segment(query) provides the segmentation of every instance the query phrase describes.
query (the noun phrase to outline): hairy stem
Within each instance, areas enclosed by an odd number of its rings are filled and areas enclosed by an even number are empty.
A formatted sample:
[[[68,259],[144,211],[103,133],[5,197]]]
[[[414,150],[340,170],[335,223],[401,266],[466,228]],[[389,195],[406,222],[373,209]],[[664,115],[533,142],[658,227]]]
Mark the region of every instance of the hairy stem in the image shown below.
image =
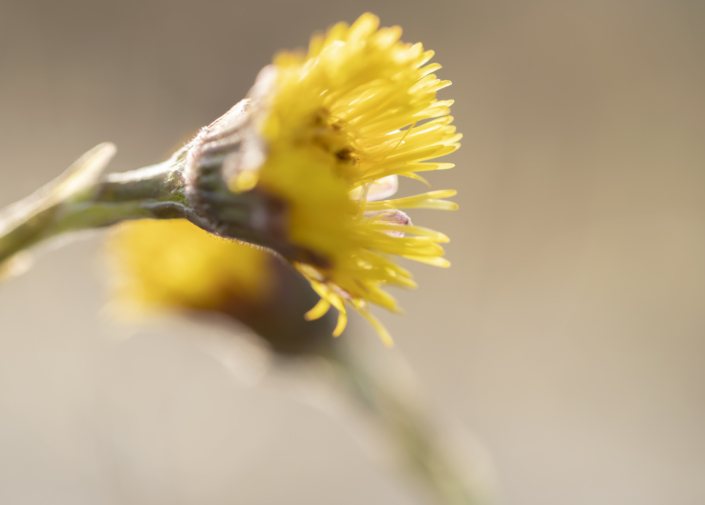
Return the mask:
[[[0,264],[17,254],[43,241],[66,233],[109,226],[125,220],[149,218],[158,219],[186,218],[198,221],[186,204],[181,169],[169,162],[121,174],[109,175],[64,198],[58,198],[49,191],[40,191],[0,213]]]

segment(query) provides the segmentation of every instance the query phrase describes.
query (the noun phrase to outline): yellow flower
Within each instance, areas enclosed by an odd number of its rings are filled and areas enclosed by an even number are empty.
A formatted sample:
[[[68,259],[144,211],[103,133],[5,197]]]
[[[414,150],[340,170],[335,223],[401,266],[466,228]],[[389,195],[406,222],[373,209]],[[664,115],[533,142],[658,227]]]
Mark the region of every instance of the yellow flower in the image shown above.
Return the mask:
[[[107,251],[114,270],[112,278],[113,306],[129,317],[140,316],[147,311],[183,312],[198,316],[216,313],[227,318],[220,321],[234,320],[251,329],[268,348],[280,355],[295,356],[315,354],[329,349],[330,334],[334,325],[333,318],[307,322],[302,316],[317,298],[305,279],[279,258],[264,249],[217,237],[183,220],[139,220],[121,224],[109,240]]]
[[[256,188],[278,197],[288,206],[288,240],[298,247],[315,252],[318,262],[295,261],[295,265],[309,280],[322,299],[306,316],[311,319],[322,316],[332,306],[339,310],[339,321],[333,335],[339,335],[346,326],[346,301],[372,323],[386,344],[392,344],[389,334],[369,310],[369,302],[399,312],[396,301],[383,289],[388,285],[415,287],[411,274],[394,262],[394,255],[442,267],[449,266],[440,244],[449,241],[442,233],[413,225],[401,210],[410,208],[455,209],[457,205],[442,199],[456,194],[455,190],[437,191],[394,200],[387,199],[396,191],[398,175],[424,181],[416,172],[451,168],[453,164],[431,161],[457,150],[461,136],[451,124],[450,100],[438,101],[435,92],[451,84],[433,75],[440,65],[427,63],[434,55],[420,45],[400,43],[400,27],[378,29],[378,17],[365,13],[350,27],[340,22],[323,35],[315,35],[306,54],[284,52],[275,57],[274,65],[262,73],[253,91],[253,101],[261,103],[252,122],[265,146],[263,163],[235,173],[228,184],[232,191],[243,192]]]
[[[239,305],[242,312],[260,303],[269,295],[272,288],[271,268],[268,263],[270,254],[250,246],[216,237],[183,220],[158,221],[154,220],[141,220],[122,224],[110,241],[109,249],[117,271],[114,277],[116,294],[122,303],[128,303],[130,309],[148,308],[165,309],[225,310]]]

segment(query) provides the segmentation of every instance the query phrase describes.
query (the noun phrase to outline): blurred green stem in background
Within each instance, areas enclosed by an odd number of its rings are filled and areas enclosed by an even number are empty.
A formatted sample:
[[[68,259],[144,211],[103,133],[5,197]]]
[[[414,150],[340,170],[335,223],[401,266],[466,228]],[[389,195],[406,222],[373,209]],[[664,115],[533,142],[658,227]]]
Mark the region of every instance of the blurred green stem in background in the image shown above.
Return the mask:
[[[467,444],[470,434],[463,426],[451,428],[430,404],[409,368],[395,349],[379,352],[378,341],[367,342],[360,336],[330,337],[337,318],[331,311],[319,320],[307,321],[301,315],[318,301],[318,296],[302,276],[287,264],[274,260],[270,266],[276,286],[271,295],[260,303],[244,308],[239,300],[212,311],[249,327],[272,353],[281,370],[292,368],[295,374],[293,384],[305,373],[314,382],[304,381],[304,391],[309,399],[310,393],[323,392],[323,397],[314,394],[314,403],[342,420],[344,424],[352,423],[352,428],[362,436],[363,445],[369,445],[388,463],[398,468],[418,489],[429,492],[429,502],[441,505],[486,505],[495,502],[492,469],[485,452],[475,444]],[[197,316],[200,324],[209,325],[208,311],[196,310],[186,312]],[[224,350],[216,347],[215,356]],[[205,337],[199,337],[202,343],[207,344]]]
[[[483,481],[478,474],[481,465],[479,454],[465,454],[464,461],[456,461],[450,453],[435,418],[423,401],[414,400],[415,394],[408,394],[399,388],[414,386],[407,384],[399,384],[398,374],[390,373],[395,367],[381,369],[374,361],[366,359],[348,345],[333,345],[327,358],[335,367],[348,395],[382,432],[386,442],[396,459],[396,463],[416,482],[431,492],[435,502],[445,505],[477,505],[491,503],[491,483]],[[452,443],[461,443],[460,439]]]
[[[339,366],[342,377],[349,386],[350,395],[361,407],[369,412],[382,426],[401,466],[434,494],[439,503],[446,505],[479,505],[487,502],[485,490],[469,483],[471,468],[459,468],[450,460],[450,456],[437,438],[432,421],[421,406],[405,400],[405,395],[397,394],[390,382],[380,375],[370,370],[369,366],[357,361],[352,353],[338,353],[332,359],[333,363]]]

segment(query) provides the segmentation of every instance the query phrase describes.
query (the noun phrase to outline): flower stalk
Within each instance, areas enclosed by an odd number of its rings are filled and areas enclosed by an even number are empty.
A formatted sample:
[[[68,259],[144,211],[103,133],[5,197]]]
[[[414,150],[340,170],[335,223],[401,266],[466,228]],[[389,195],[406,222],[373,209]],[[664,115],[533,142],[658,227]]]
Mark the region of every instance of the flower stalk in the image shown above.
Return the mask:
[[[382,433],[390,451],[396,455],[398,465],[418,484],[430,491],[434,502],[445,505],[476,505],[492,503],[490,483],[473,474],[478,471],[477,455],[469,455],[464,465],[452,459],[439,439],[434,417],[429,414],[428,407],[413,401],[389,379],[393,374],[375,368],[359,358],[353,350],[342,345],[333,344],[326,358],[337,370],[340,379],[347,394],[363,415],[367,416]]]
[[[14,258],[43,242],[72,233],[108,227],[124,221],[140,219],[185,219],[207,231],[227,238],[243,240],[262,245],[269,245],[258,229],[271,221],[261,196],[252,193],[238,194],[229,191],[221,177],[212,177],[211,187],[199,192],[197,201],[187,189],[185,167],[188,145],[162,163],[126,172],[100,175],[116,151],[113,145],[105,142],[84,155],[56,180],[24,199],[0,211],[0,271]],[[210,215],[217,215],[217,221]],[[225,229],[222,223],[229,223]]]
[[[0,265],[40,243],[68,233],[106,227],[125,220],[146,218],[169,219],[176,217],[188,217],[191,213],[184,203],[183,186],[178,165],[171,160],[159,165],[121,174],[114,174],[101,177],[101,173],[116,151],[111,144],[101,144],[87,153],[55,181],[26,198],[0,212]]]
[[[294,370],[302,373],[303,384],[295,382],[295,394],[341,420],[383,466],[396,471],[422,496],[422,501],[443,505],[485,505],[496,503],[492,465],[481,446],[468,442],[469,434],[464,427],[456,426],[451,430],[441,414],[435,411],[421,392],[421,388],[400,356],[395,353],[382,355],[371,353],[357,340],[328,339],[317,340],[315,345],[292,355],[281,355],[281,365],[291,365],[300,360]],[[331,324],[333,320],[330,313],[323,317]],[[305,395],[296,394],[304,385]]]
[[[315,254],[296,248],[285,241],[285,205],[278,199],[256,190],[241,193],[231,192],[219,166],[213,168],[198,166],[196,170],[187,170],[187,158],[196,141],[192,141],[162,163],[126,172],[101,175],[116,150],[111,143],[101,144],[85,154],[58,178],[28,197],[0,211],[0,274],[6,273],[11,260],[39,244],[55,238],[78,232],[109,227],[124,221],[142,219],[186,219],[203,230],[227,239],[242,241],[268,248],[290,258],[315,260]]]

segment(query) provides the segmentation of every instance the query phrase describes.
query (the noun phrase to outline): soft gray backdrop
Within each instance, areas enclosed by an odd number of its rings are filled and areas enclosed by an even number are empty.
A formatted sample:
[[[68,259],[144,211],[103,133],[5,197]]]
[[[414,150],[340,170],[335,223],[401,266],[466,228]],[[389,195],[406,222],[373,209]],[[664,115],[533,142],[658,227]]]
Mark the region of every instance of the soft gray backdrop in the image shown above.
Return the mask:
[[[112,169],[125,170],[156,162],[244,95],[258,71],[278,49],[305,45],[311,32],[371,9],[388,24],[402,24],[406,39],[436,50],[442,76],[455,82],[442,96],[456,99],[454,117],[465,138],[453,171],[431,175],[435,188],[457,187],[461,210],[453,214],[416,214],[416,220],[450,234],[451,270],[414,266],[421,289],[398,294],[409,315],[382,317],[439,406],[472,428],[494,457],[504,503],[511,505],[612,504],[616,505],[705,504],[705,29],[705,3],[694,1],[362,1],[0,0],[0,206],[21,198],[56,175],[84,151],[101,141],[113,140],[120,150]],[[31,273],[0,286],[0,503],[33,504],[416,504],[421,502],[401,481],[374,467],[336,421],[294,401],[278,387],[243,388],[216,362],[167,330],[144,330],[125,342],[109,338],[119,332],[101,315],[105,293],[97,237],[43,256]],[[359,323],[344,338],[370,332]]]

